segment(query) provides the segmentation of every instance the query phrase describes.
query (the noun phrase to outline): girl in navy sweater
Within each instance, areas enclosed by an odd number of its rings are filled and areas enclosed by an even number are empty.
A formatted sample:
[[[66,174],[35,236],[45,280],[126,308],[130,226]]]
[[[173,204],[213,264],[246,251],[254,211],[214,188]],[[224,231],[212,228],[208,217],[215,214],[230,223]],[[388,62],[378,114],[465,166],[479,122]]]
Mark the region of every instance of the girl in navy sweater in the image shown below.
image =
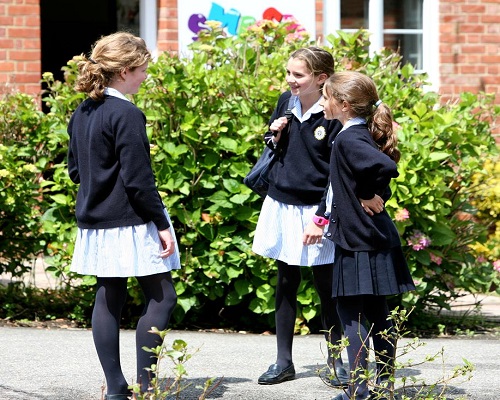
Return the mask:
[[[332,140],[341,128],[340,122],[325,120],[320,102],[322,84],[334,71],[334,61],[330,52],[317,47],[309,47],[298,50],[291,54],[286,67],[286,80],[291,90],[281,95],[269,122],[269,130],[264,137],[265,142],[275,153],[278,159],[274,164],[269,174],[269,189],[260,213],[253,244],[253,252],[277,260],[278,274],[276,283],[275,308],[277,355],[276,361],[258,379],[258,384],[277,384],[295,378],[295,370],[292,358],[292,346],[297,310],[297,293],[301,279],[301,266],[311,267],[315,286],[321,302],[321,319],[326,339],[334,343],[341,338],[341,325],[336,310],[335,300],[331,296],[334,245],[323,238],[325,218],[320,218],[313,222],[316,210],[328,181],[328,166],[330,158]],[[327,364],[336,370],[329,381],[334,387],[346,384],[348,377],[340,358],[334,360],[329,352]],[[291,109],[292,113],[290,120],[284,117],[286,109]]]
[[[330,198],[331,213],[326,237],[335,243],[335,259],[333,271],[333,295],[337,300],[337,307],[349,345],[347,351],[352,375],[348,390],[336,396],[333,400],[364,399],[385,399],[378,394],[369,392],[367,382],[361,376],[367,368],[369,326],[377,359],[377,387],[381,387],[391,373],[394,356],[394,347],[392,342],[381,337],[380,332],[392,329],[386,296],[400,294],[415,289],[401,246],[401,242],[396,227],[384,207],[384,203],[390,196],[389,182],[398,176],[397,163],[400,157],[393,128],[391,110],[379,99],[374,82],[367,76],[358,72],[347,71],[334,74],[324,83],[322,103],[324,110],[325,118],[329,120],[338,119],[344,126],[333,142],[330,164],[330,177],[329,196],[325,196],[317,212],[321,216],[327,207],[326,198]]]
[[[153,327],[165,330],[177,299],[170,271],[180,268],[178,248],[169,217],[157,190],[150,162],[150,146],[146,135],[145,116],[125,95],[135,94],[147,75],[146,71],[151,57],[143,39],[122,31],[102,38],[95,43],[91,56],[78,62],[79,74],[75,89],[89,96],[72,115],[68,128],[70,138],[68,154],[68,167],[70,178],[79,185],[76,203],[76,214],[78,229],[71,270],[84,275],[95,275],[98,281],[92,318],[92,332],[97,353],[105,375],[107,387],[106,400],[128,399],[131,394],[121,368],[119,346],[120,313],[126,301],[128,277],[136,277],[145,297],[145,308],[136,328],[137,379],[142,391],[147,393],[151,377],[147,370],[156,360],[142,347],[153,348],[161,344],[160,336],[148,332]]]

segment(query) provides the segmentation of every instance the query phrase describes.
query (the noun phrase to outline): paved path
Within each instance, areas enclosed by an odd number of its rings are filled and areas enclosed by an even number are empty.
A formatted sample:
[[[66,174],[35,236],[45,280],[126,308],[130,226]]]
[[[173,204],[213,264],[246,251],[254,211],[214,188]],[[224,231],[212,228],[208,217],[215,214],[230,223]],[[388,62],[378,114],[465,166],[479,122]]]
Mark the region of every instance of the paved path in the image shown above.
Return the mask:
[[[321,335],[296,336],[294,340],[294,361],[298,379],[278,385],[264,386],[256,384],[257,378],[274,360],[276,352],[275,336],[254,334],[171,331],[166,338],[167,346],[175,339],[185,340],[192,352],[199,350],[186,364],[188,374],[185,383],[192,385],[181,393],[179,400],[197,400],[202,391],[199,387],[210,377],[222,382],[206,399],[259,400],[329,400],[339,392],[324,385],[318,376],[317,370],[324,367],[325,344]],[[0,400],[102,400],[103,375],[95,351],[90,330],[80,329],[47,329],[0,327]],[[443,350],[445,358],[413,367],[404,368],[400,374],[431,384],[441,377],[449,375],[455,367],[463,365],[464,358],[476,367],[470,380],[456,379],[450,382],[447,391],[447,399],[500,400],[500,338],[479,337],[463,338],[457,337],[420,340],[425,344],[401,359],[420,361]],[[134,331],[121,331],[122,364],[125,374],[132,381],[135,376]],[[481,313],[491,320],[500,320],[500,296],[481,297]],[[454,312],[471,312],[471,306],[477,299],[472,296],[464,296],[453,305]],[[37,273],[31,278],[40,286],[52,286],[58,284],[51,281],[42,268],[37,268]],[[164,368],[172,368],[171,364],[167,361]],[[166,371],[164,376],[174,376]]]
[[[277,385],[263,386],[257,384],[256,379],[275,359],[275,337],[270,335],[176,331],[171,331],[166,338],[167,346],[175,339],[184,339],[192,351],[200,349],[185,365],[189,375],[184,382],[193,385],[178,397],[186,400],[197,399],[202,391],[195,387],[201,385],[209,378],[223,379],[221,384],[207,399],[280,400],[285,399],[316,400],[329,400],[339,392],[324,385],[317,374],[317,370],[324,366],[324,343],[321,335],[296,336],[294,340],[294,359],[298,379]],[[48,329],[0,327],[0,399],[5,400],[96,400],[101,399],[103,377],[94,348],[90,330],[78,329]],[[471,380],[457,379],[449,383],[448,399],[500,400],[500,339],[465,339],[456,337],[452,338],[421,340],[426,344],[413,352],[404,359],[421,360],[444,349],[444,359],[414,367],[402,369],[401,373],[433,384],[438,377],[450,374],[455,366],[462,365],[464,357],[476,367]],[[134,378],[134,331],[122,331],[122,364],[127,377]],[[167,361],[164,367],[171,368],[171,364]]]

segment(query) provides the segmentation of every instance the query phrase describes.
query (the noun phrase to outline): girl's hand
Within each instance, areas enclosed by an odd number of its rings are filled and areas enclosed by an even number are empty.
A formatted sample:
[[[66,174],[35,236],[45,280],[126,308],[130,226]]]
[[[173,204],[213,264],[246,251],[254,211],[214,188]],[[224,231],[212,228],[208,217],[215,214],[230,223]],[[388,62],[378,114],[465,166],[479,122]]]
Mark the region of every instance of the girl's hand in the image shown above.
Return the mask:
[[[306,227],[303,233],[303,245],[309,245],[321,243],[323,238],[324,230],[324,226],[320,226],[314,223],[315,222],[310,222]]]
[[[384,202],[382,198],[378,195],[376,195],[371,199],[367,200],[359,198],[358,200],[360,201],[361,205],[368,215],[372,216],[376,213],[381,213],[384,209]]]
[[[272,122],[269,128],[271,132],[273,132],[275,137],[274,138],[274,142],[278,142],[279,141],[281,136],[281,132],[286,126],[288,122],[287,118],[285,117],[280,117]]]
[[[162,258],[166,258],[173,254],[175,251],[175,243],[169,229],[165,229],[167,230],[158,231],[163,250],[160,254],[161,259]]]

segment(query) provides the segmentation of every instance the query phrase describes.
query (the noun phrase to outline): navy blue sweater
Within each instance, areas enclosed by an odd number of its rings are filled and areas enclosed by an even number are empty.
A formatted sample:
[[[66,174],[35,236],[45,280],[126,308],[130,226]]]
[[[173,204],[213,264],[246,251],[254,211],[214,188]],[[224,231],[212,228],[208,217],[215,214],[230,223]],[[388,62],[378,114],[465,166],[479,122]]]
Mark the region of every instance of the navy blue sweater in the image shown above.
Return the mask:
[[[70,139],[68,154],[68,171],[72,181],[79,184],[76,206],[77,223],[80,228],[99,229],[138,225],[153,221],[159,230],[167,229],[169,225],[164,213],[164,207],[156,187],[150,159],[150,149],[145,126],[146,120],[144,114],[131,102],[112,96],[106,96],[104,101],[98,102],[88,99],[81,103],[72,116],[68,128]]]
[[[275,150],[271,145],[278,157],[278,161],[274,163],[269,173],[269,185],[268,196],[283,203],[293,205],[310,205],[319,204],[328,182],[328,170],[330,158],[332,141],[342,127],[338,120],[326,120],[322,111],[317,113],[313,113],[310,118],[302,123],[294,116],[288,124],[290,128],[285,128]],[[278,118],[284,116],[291,94],[288,90],[280,96],[277,106],[272,115],[269,124]],[[271,132],[267,132],[264,137],[266,144],[272,134]]]
[[[330,219],[326,236],[344,249],[354,251],[367,251],[389,249],[401,245],[399,235],[395,226],[386,210],[373,216],[369,216],[362,207],[359,198],[370,200],[377,194],[386,200],[390,197],[389,182],[398,175],[396,162],[379,150],[369,132],[366,124],[351,126],[337,136],[333,144],[330,165],[330,179],[332,183],[333,197]],[[323,216],[326,208],[326,193],[316,213]]]

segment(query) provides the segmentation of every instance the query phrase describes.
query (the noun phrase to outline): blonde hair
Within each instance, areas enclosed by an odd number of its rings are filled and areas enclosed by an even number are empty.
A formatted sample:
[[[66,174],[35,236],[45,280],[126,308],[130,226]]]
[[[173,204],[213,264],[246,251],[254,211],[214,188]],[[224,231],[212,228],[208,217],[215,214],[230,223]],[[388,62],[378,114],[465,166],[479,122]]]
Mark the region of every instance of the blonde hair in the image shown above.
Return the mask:
[[[371,136],[377,144],[380,150],[386,154],[397,163],[400,158],[400,152],[397,147],[397,138],[393,128],[393,120],[390,108],[384,103],[380,101],[374,81],[366,75],[355,71],[343,71],[336,73],[328,78],[324,85],[324,90],[328,97],[332,97],[341,102],[346,101],[350,106],[352,111],[355,115],[366,119]]]
[[[97,101],[104,99],[104,90],[115,77],[127,68],[133,70],[151,60],[151,54],[147,48],[145,41],[141,38],[127,32],[117,32],[115,33],[101,37],[92,47],[91,55],[87,57],[82,54],[82,59],[77,63],[79,74],[75,86],[76,91],[87,93],[89,97]]]

